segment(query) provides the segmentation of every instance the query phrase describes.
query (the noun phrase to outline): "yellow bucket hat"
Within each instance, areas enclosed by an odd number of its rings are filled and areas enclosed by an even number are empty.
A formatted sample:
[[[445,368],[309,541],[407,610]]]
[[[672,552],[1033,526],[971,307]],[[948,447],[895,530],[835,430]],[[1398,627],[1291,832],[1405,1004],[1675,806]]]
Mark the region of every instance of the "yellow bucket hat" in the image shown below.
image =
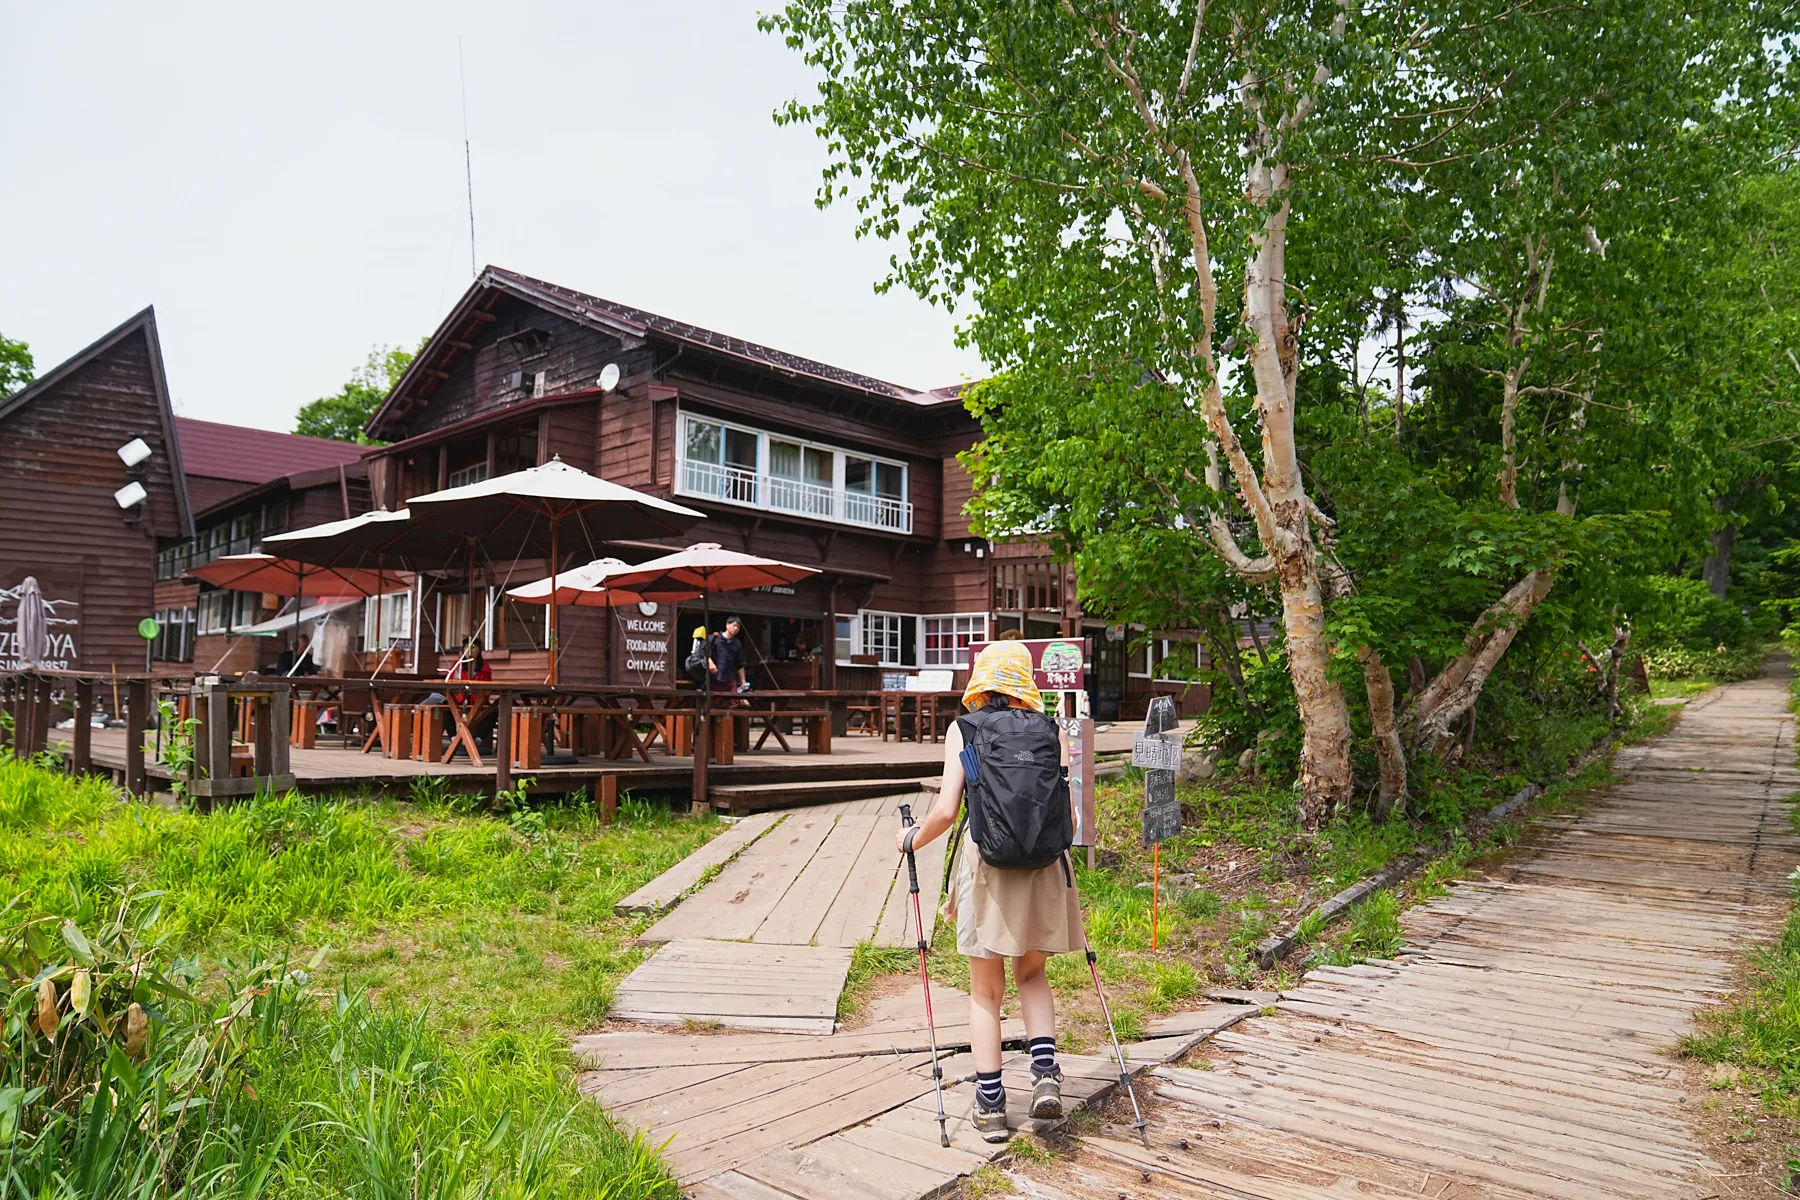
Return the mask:
[[[993,693],[1004,695],[1038,712],[1044,712],[1044,701],[1034,679],[1031,653],[1020,641],[1000,641],[988,645],[977,657],[972,667],[970,679],[961,700],[966,710],[973,711],[984,706]]]

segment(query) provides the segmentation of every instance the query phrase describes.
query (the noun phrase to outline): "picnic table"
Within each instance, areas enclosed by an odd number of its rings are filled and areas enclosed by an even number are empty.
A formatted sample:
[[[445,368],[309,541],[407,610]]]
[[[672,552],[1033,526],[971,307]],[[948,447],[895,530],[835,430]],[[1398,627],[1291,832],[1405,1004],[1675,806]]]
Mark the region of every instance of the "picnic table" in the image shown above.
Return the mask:
[[[960,715],[962,692],[953,690],[888,690],[881,691],[879,727],[884,742],[891,736],[898,741],[908,740],[907,727],[910,720],[912,731],[911,740],[936,743],[941,739],[940,718]]]

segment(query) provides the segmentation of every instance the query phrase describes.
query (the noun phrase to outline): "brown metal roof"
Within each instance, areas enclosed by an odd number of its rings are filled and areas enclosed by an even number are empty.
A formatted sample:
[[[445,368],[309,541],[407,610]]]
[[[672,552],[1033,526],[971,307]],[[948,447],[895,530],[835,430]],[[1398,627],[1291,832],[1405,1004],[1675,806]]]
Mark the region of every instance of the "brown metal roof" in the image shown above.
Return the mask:
[[[358,463],[364,448],[360,444],[179,417],[175,418],[185,471],[192,476],[260,484],[298,472]]]
[[[927,404],[939,402],[939,397],[830,365],[530,277],[502,268],[490,266],[483,275],[563,302],[558,307],[572,307],[576,316],[604,316],[634,327],[639,333],[654,333],[783,371],[869,392],[885,398]]]

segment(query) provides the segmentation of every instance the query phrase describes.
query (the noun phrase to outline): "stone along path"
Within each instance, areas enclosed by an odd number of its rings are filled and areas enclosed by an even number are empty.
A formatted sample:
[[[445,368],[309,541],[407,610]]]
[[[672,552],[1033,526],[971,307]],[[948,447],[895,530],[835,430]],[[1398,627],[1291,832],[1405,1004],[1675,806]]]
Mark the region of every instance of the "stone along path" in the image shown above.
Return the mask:
[[[1799,787],[1784,660],[1762,678],[1720,689],[1690,705],[1672,734],[1615,760],[1622,781],[1575,818],[1545,820],[1539,846],[1518,852],[1497,878],[1468,883],[1408,916],[1406,949],[1396,960],[1313,970],[1280,998],[1275,1013],[1216,1037],[1206,1061],[1153,1071],[1152,1150],[1112,1137],[1089,1138],[1071,1163],[1021,1184],[1045,1200],[1146,1196],[1288,1199],[1324,1195],[1467,1197],[1667,1198],[1714,1196],[1717,1169],[1697,1145],[1682,1065],[1668,1054],[1700,1009],[1720,1001],[1732,983],[1734,958],[1776,931],[1799,849],[1785,801]]]

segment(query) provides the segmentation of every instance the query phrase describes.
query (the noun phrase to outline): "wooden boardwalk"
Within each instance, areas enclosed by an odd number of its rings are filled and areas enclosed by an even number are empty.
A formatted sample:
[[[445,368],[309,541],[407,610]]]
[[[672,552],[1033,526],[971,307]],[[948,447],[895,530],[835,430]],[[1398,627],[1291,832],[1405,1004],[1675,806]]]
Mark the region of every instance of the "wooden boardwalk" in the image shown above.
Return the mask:
[[[944,1061],[951,1147],[939,1146],[922,1001],[915,989],[876,1003],[867,1026],[828,1037],[710,1035],[690,1033],[620,1032],[583,1036],[574,1047],[586,1067],[581,1086],[624,1124],[643,1129],[665,1151],[692,1200],[903,1200],[940,1194],[1005,1151],[982,1141],[972,1130],[973,1068],[968,1053],[968,997],[952,988],[933,987],[938,1043]],[[1186,1053],[1195,1043],[1252,1012],[1246,1005],[1218,1005],[1153,1025],[1150,1033],[1166,1035],[1130,1048],[1134,1066],[1151,1066]],[[1096,1101],[1117,1084],[1117,1068],[1110,1059],[1063,1054],[1064,1095],[1073,1105]],[[1011,1125],[1028,1127],[1029,1055],[1013,1054],[1005,1060]],[[1017,1021],[1007,1021],[1002,1036],[1016,1043],[1025,1032]]]
[[[1151,1152],[1115,1136],[1090,1137],[1075,1159],[1028,1182],[1038,1200],[1108,1200],[1129,1195],[1285,1200],[1324,1195],[1662,1200],[1714,1196],[1717,1171],[1698,1146],[1682,1066],[1668,1055],[1699,1009],[1718,1001],[1732,984],[1734,958],[1777,929],[1800,848],[1784,801],[1799,788],[1784,662],[1764,678],[1721,689],[1692,704],[1671,736],[1617,756],[1622,781],[1577,818],[1545,821],[1540,846],[1519,852],[1497,878],[1467,884],[1407,917],[1407,949],[1395,961],[1313,970],[1278,1002],[1278,1014],[1219,1035],[1205,1064],[1156,1069]]]
[[[698,938],[789,946],[852,947],[868,939],[887,946],[913,946],[910,895],[893,839],[899,826],[898,803],[912,803],[916,812],[935,795],[924,791],[906,795],[843,801],[748,818],[722,837],[735,838],[734,857],[706,886],[684,899],[641,937],[651,943]],[[692,857],[619,903],[622,910],[658,911],[724,858],[703,848],[704,868],[695,870]],[[922,905],[928,934],[934,927],[944,862],[944,838],[918,853]],[[752,822],[763,822],[746,833],[739,832]]]

